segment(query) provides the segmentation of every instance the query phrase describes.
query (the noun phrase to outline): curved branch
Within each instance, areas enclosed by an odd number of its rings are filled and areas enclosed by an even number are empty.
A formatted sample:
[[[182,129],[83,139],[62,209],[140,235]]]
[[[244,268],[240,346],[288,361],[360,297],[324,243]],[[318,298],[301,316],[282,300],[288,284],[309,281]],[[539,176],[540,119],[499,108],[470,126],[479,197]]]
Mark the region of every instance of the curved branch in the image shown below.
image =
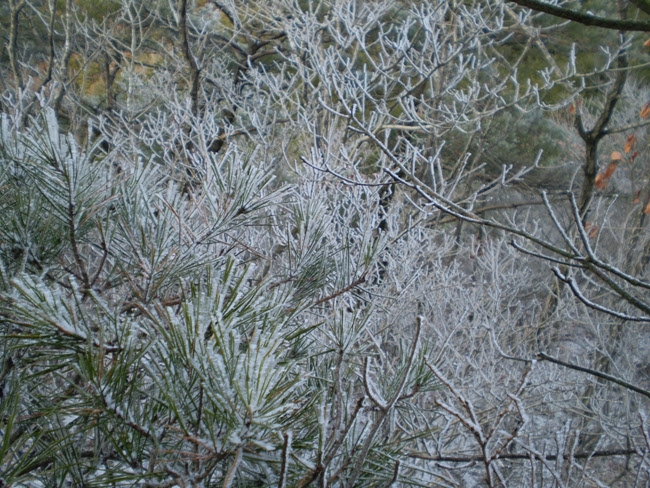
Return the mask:
[[[583,13],[549,4],[539,0],[507,0],[509,1],[538,12],[545,13],[560,18],[585,25],[607,29],[623,31],[633,31],[650,32],[650,23],[641,21],[624,20],[612,19]],[[634,4],[638,6],[639,0]]]
[[[601,305],[590,300],[584,296],[574,279],[565,275],[556,267],[552,269],[557,278],[568,285],[576,298],[588,307],[607,314],[625,320],[640,322],[650,322],[650,317],[644,316],[632,316],[609,308]],[[622,298],[626,299],[628,302],[644,311],[648,310],[647,306],[627,293],[601,273],[599,273],[592,268],[587,268],[599,277],[609,287]]]

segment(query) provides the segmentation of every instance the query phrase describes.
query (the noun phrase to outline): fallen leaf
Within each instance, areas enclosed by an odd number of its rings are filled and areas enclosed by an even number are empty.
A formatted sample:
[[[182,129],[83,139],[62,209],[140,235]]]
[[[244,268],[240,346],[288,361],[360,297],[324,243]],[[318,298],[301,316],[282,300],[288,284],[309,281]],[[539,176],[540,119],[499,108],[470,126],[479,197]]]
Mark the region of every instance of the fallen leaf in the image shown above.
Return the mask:
[[[617,165],[616,161],[613,161],[608,167],[603,175],[604,180],[609,180],[615,171],[617,167]]]
[[[610,159],[614,161],[619,160],[624,160],[624,157],[622,153],[618,151],[613,151],[610,157]]]
[[[639,155],[639,151],[635,152],[631,155],[630,159],[630,163],[633,163],[638,155]]]
[[[594,184],[598,190],[603,190],[606,188],[607,183],[607,179],[605,179],[603,174],[598,174],[594,180]]]
[[[645,214],[650,214],[650,203],[649,201],[645,208],[643,212]]]
[[[627,140],[624,148],[624,152],[629,154],[632,150],[637,139],[636,138],[634,134],[627,136]]]
[[[640,116],[643,118],[648,118],[650,115],[650,102],[649,102],[645,104],[640,113]]]
[[[640,198],[641,190],[637,190],[633,204],[637,204],[639,202]]]
[[[650,47],[650,39],[646,40],[643,44],[644,47]]]

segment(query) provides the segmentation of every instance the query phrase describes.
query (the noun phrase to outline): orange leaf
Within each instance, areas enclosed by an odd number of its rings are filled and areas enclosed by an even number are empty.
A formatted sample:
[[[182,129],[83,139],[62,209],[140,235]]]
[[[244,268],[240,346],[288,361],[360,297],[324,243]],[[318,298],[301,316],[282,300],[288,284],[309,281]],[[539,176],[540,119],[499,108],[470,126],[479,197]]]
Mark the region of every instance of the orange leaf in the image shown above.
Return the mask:
[[[594,184],[598,190],[603,190],[605,189],[607,184],[607,179],[603,177],[605,176],[602,174],[598,174],[595,179]]]
[[[643,212],[645,214],[650,214],[650,201],[646,206]]]
[[[650,39],[646,40],[643,44],[644,47],[650,47]]]
[[[577,110],[581,105],[583,100],[579,99],[570,105],[569,110],[571,114],[575,114]]]
[[[627,136],[627,140],[624,148],[624,152],[626,153],[630,153],[633,148],[633,147],[637,140],[634,134]]]
[[[649,102],[645,104],[640,113],[640,116],[643,118],[648,118],[650,115],[650,102]]]
[[[638,190],[636,193],[635,198],[633,202],[633,204],[637,204],[638,203],[640,198],[641,190]]]
[[[597,236],[598,226],[590,223],[591,222],[586,222],[585,226],[585,230],[588,234],[588,237],[592,239],[596,237]]]
[[[621,152],[615,151],[611,153],[610,159],[614,161],[619,160],[624,160],[624,157]]]
[[[608,167],[605,172],[603,176],[604,180],[609,180],[615,171],[617,167],[617,164],[614,160]]]

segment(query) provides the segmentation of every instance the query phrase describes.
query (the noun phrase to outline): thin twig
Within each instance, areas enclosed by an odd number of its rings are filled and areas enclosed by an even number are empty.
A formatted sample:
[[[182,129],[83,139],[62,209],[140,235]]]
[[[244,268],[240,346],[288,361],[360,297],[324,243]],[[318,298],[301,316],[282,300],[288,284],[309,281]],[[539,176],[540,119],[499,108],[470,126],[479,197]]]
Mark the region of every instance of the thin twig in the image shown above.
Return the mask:
[[[562,366],[567,368],[586,373],[617,384],[625,388],[650,398],[650,391],[645,390],[613,376],[588,368],[565,362],[550,356],[542,352],[537,355],[540,360],[545,360]]]
[[[484,462],[483,457],[479,455],[473,456],[445,456],[441,455],[435,456],[419,453],[408,453],[407,456],[413,458],[438,462],[461,463]],[[632,449],[623,449],[619,450],[607,450],[592,452],[577,453],[573,455],[574,458],[581,459],[596,457],[603,457],[626,456],[634,455],[638,454],[636,450]],[[509,454],[507,453],[499,455],[499,459],[506,460],[529,460],[531,457],[548,461],[553,461],[558,459],[558,455],[554,454],[540,456],[539,454],[527,452],[520,454]],[[565,454],[561,456],[564,460],[569,458],[569,454]]]

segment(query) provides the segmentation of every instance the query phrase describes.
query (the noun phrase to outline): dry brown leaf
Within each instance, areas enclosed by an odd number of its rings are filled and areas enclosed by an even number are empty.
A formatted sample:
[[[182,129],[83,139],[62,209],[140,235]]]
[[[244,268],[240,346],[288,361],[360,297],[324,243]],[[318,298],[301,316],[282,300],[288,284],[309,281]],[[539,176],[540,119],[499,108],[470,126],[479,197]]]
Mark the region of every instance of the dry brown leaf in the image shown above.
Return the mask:
[[[640,113],[640,116],[643,118],[648,118],[650,115],[650,102],[649,102],[645,104]]]
[[[637,140],[634,134],[632,134],[627,136],[627,140],[624,148],[624,152],[629,154],[632,150]]]
[[[615,171],[617,167],[617,164],[614,160],[608,167],[603,175],[604,179],[609,180]]]
[[[588,234],[588,238],[594,239],[597,235],[598,230],[598,226],[593,224],[589,222],[585,222],[585,230]]]
[[[613,151],[610,157],[610,159],[613,161],[622,160],[620,161],[624,160],[624,157],[622,153],[618,151]]]
[[[605,176],[602,174],[598,174],[595,179],[594,184],[596,188],[600,190],[604,190],[605,189],[607,184],[607,179],[603,177]]]
[[[645,208],[643,212],[645,214],[650,214],[650,203],[649,201]]]

